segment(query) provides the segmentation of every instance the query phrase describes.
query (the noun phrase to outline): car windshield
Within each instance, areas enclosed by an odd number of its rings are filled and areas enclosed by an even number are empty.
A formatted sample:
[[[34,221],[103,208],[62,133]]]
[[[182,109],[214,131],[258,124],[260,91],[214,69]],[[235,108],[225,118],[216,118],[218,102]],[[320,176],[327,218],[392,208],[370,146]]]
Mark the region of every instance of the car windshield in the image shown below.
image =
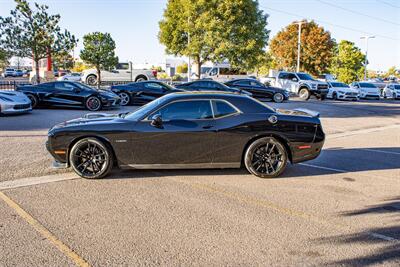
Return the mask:
[[[343,83],[334,82],[332,83],[331,84],[332,87],[336,87],[349,88],[349,86],[347,84]]]
[[[138,121],[142,118],[152,110],[156,108],[158,106],[163,102],[164,102],[164,97],[161,97],[146,104],[139,108],[134,111],[128,113],[123,117],[130,120]]]
[[[311,75],[304,73],[297,73],[297,75],[300,79],[301,80],[314,80],[314,79]]]
[[[367,88],[375,88],[377,87],[373,84],[369,83],[359,83],[360,87]]]
[[[79,88],[84,89],[95,90],[95,89],[91,87],[81,83],[77,82],[73,84],[79,87]]]

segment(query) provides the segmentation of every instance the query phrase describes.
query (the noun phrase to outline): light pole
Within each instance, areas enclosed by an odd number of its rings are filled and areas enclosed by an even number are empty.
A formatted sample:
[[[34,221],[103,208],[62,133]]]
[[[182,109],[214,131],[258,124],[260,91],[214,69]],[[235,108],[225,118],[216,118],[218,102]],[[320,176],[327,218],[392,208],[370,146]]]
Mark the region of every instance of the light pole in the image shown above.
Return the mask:
[[[301,21],[296,21],[293,23],[298,25],[298,46],[297,61],[297,65],[296,72],[299,72],[300,70],[300,59],[301,43],[301,27],[303,23],[307,23],[306,19]]]
[[[364,80],[367,80],[367,72],[368,58],[367,60],[368,52],[368,43],[369,39],[372,39],[376,37],[374,36],[361,36],[360,39],[365,39],[366,41],[366,46],[365,61],[365,65],[364,63],[365,69],[364,76]]]

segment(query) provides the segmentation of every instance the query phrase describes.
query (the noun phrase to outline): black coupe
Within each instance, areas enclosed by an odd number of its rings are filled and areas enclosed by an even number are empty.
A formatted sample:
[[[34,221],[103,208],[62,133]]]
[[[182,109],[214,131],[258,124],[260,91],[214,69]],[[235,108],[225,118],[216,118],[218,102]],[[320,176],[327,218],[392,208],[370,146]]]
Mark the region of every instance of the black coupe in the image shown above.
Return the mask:
[[[241,89],[232,88],[222,83],[215,81],[207,79],[202,79],[204,80],[198,80],[181,84],[175,86],[177,87],[175,88],[184,89],[188,91],[212,91],[227,92],[241,94],[252,96],[252,94],[251,93]]]
[[[186,93],[169,94],[153,101],[130,113],[114,115],[89,114],[83,118],[76,119],[59,124],[50,129],[48,133],[47,149],[55,159],[54,166],[59,168],[71,166],[78,175],[85,178],[100,178],[106,176],[113,167],[141,169],[148,168],[238,168],[244,165],[248,171],[257,176],[267,178],[279,176],[284,170],[288,162],[296,163],[316,158],[320,154],[324,141],[324,135],[318,115],[310,111],[300,110],[274,110],[263,103],[251,97],[229,93]]]
[[[28,96],[32,103],[32,108],[39,106],[51,106],[74,107],[78,107],[85,108],[91,111],[96,111],[100,110],[104,107],[114,107],[119,106],[120,99],[117,95],[110,91],[104,90],[98,90],[78,82],[62,81],[57,81],[53,82],[43,83],[36,85],[27,85],[19,86],[16,90],[24,93]]]
[[[227,82],[224,84],[230,87],[244,90],[252,93],[253,97],[262,100],[272,100],[275,102],[280,103],[284,101],[289,99],[289,93],[281,88],[273,87],[268,86],[260,82],[255,79],[235,79]]]
[[[174,88],[162,82],[158,81],[144,81],[142,82],[136,82],[123,85],[115,85],[111,87],[111,91],[117,94],[121,99],[121,105],[123,106],[131,104],[134,105],[141,105],[147,103],[156,99],[162,96],[171,93],[184,91],[181,89]]]

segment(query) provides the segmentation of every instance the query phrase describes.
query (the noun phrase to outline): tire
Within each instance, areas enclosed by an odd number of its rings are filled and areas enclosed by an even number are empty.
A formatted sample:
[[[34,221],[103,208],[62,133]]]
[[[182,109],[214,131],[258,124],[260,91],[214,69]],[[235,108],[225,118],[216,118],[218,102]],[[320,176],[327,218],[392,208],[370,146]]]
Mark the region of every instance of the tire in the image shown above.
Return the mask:
[[[395,101],[397,97],[396,93],[393,93],[392,97]]]
[[[274,178],[279,176],[285,170],[288,160],[288,155],[284,145],[274,138],[272,137],[266,137],[255,140],[247,149],[245,155],[244,162],[247,170],[252,174],[258,177],[263,178]]]
[[[118,95],[121,99],[120,105],[123,106],[129,105],[131,101],[131,98],[129,94],[125,92],[120,92]]]
[[[93,86],[97,85],[97,81],[98,83],[96,75],[92,75],[94,74],[87,76],[86,80],[86,84],[87,84],[91,86]]]
[[[338,98],[337,97],[337,93],[335,92],[333,92],[332,96],[333,100],[337,100]]]
[[[102,105],[100,99],[96,96],[90,96],[90,97],[86,99],[85,106],[89,111],[99,111],[102,107]]]
[[[148,80],[146,76],[142,75],[140,75],[136,77],[135,82],[139,82],[146,81]]]
[[[30,99],[31,103],[32,109],[37,107],[39,102],[38,98],[35,95],[31,94],[26,94],[29,99]]]
[[[275,93],[273,96],[273,101],[277,103],[282,103],[284,100],[284,95],[281,93]]]
[[[300,89],[299,92],[299,97],[304,100],[308,100],[310,97],[310,93],[308,89],[304,87]]]
[[[69,161],[74,171],[80,176],[87,179],[97,179],[102,178],[109,174],[113,166],[113,154],[111,150],[102,142],[95,138],[85,138],[78,141],[72,148],[69,155]]]
[[[320,101],[324,101],[326,99],[326,95],[321,95],[319,98]]]

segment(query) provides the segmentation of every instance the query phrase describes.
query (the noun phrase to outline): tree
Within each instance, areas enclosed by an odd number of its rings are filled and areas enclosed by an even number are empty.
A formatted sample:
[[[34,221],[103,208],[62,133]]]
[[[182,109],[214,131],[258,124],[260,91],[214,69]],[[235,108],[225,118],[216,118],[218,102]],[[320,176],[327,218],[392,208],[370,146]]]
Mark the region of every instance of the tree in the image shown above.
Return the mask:
[[[385,77],[400,77],[399,72],[396,68],[397,67],[393,66],[392,67],[391,66],[385,74]]]
[[[350,83],[357,80],[361,77],[363,77],[364,69],[365,56],[358,47],[357,47],[351,42],[346,40],[342,40],[335,49],[334,56],[332,60],[332,64],[330,68],[330,72],[335,75],[339,81],[346,83]]]
[[[10,57],[8,53],[3,49],[0,48],[0,70],[2,70],[8,66],[9,65],[9,61]]]
[[[70,69],[74,67],[74,59],[70,53],[67,52],[69,51],[61,51],[60,53],[54,54],[52,55],[53,65],[56,70],[62,69],[67,70],[65,69]]]
[[[248,68],[252,68],[258,64],[259,56],[263,54],[263,50],[267,43],[269,32],[266,28],[267,24],[267,16],[258,7],[258,1],[250,0],[233,1],[229,0],[169,0],[162,19],[159,23],[160,30],[159,37],[160,42],[166,46],[166,53],[178,56],[190,56],[198,66],[198,75],[200,75],[201,66],[205,61],[221,62],[227,59],[233,67]]]
[[[80,53],[80,57],[85,63],[93,65],[96,69],[97,73],[97,84],[99,89],[101,82],[101,69],[108,69],[112,68],[116,66],[118,62],[118,57],[115,56],[115,50],[116,46],[114,41],[109,33],[94,32],[86,35],[83,38],[84,49]]]
[[[187,73],[188,71],[188,65],[187,63],[183,63],[183,64],[177,66],[176,71],[176,72],[181,74],[183,73]]]
[[[300,70],[316,75],[324,73],[328,70],[333,56],[333,49],[335,45],[335,40],[331,38],[331,34],[313,21],[302,24],[301,37],[300,66]],[[292,23],[278,33],[270,42],[270,52],[276,63],[278,68],[282,69],[295,70],[297,65],[298,47],[297,49],[298,35],[298,25],[293,23]]]
[[[73,72],[79,72],[79,73],[84,71],[84,70],[92,68],[92,66],[84,63],[82,62],[75,62],[75,63],[72,69]]]
[[[52,15],[48,14],[48,6],[35,3],[35,9],[31,8],[27,0],[15,0],[16,4],[15,10],[11,10],[11,17],[0,17],[0,45],[8,52],[14,56],[23,57],[27,57],[33,59],[36,69],[36,81],[40,84],[39,69],[39,61],[47,57],[51,53],[57,53],[61,51],[71,51],[75,46],[78,40],[67,30],[61,31],[59,25],[60,15]]]

